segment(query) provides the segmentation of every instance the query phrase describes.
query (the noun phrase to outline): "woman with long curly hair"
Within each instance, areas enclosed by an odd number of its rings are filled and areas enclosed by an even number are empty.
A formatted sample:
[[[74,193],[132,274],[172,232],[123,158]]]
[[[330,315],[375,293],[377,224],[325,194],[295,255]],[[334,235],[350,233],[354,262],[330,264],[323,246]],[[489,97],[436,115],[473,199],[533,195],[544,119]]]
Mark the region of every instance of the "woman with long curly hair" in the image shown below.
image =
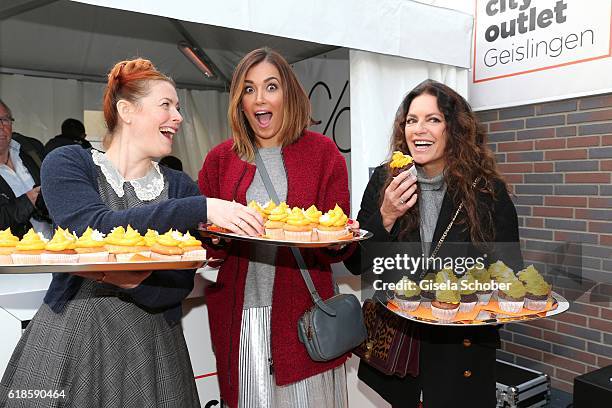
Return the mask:
[[[500,259],[516,271],[522,267],[516,211],[501,177],[496,169],[495,158],[486,144],[486,135],[466,100],[449,87],[433,80],[426,80],[409,92],[400,104],[395,118],[391,140],[391,151],[400,151],[411,155],[416,166],[416,177],[407,170],[394,177],[386,163],[376,168],[366,188],[357,219],[360,226],[374,233],[374,238],[344,262],[351,272],[359,274],[366,270],[365,254],[372,257],[382,247],[375,243],[405,242],[404,250],[414,257],[428,257],[438,248],[436,258],[459,260],[482,258],[486,264]],[[426,408],[455,406],[490,407],[495,405],[495,351],[499,344],[499,335],[496,327],[488,326],[460,328],[417,324],[413,340],[420,340],[418,374],[402,378],[384,375],[362,360],[358,377],[394,406],[415,407],[420,398]],[[411,279],[418,281],[428,272],[438,271],[426,267],[412,273]]]

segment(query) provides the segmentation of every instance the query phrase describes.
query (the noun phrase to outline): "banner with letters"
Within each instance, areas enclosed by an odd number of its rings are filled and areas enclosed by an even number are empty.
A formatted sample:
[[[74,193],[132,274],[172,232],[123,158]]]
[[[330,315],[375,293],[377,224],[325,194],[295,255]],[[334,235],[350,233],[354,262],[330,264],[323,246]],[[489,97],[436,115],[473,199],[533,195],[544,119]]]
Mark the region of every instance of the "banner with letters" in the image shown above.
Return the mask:
[[[473,48],[473,62],[470,80],[470,101],[473,107],[478,110],[519,105],[550,100],[554,100],[612,91],[612,40],[612,0],[476,0]]]

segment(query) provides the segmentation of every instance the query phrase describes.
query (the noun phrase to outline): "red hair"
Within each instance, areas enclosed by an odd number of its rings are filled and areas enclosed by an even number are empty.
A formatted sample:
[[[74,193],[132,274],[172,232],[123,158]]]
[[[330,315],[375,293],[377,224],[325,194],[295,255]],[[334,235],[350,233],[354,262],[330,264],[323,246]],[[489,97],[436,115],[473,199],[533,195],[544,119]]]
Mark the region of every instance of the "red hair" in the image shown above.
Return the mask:
[[[157,68],[148,60],[140,58],[118,62],[111,70],[108,75],[108,81],[104,92],[103,103],[103,109],[105,122],[110,135],[116,130],[118,123],[118,119],[117,102],[122,99],[132,103],[137,104],[139,99],[147,95],[150,90],[149,81],[156,80],[161,80],[166,81],[175,86],[174,81],[170,78],[157,70]],[[107,141],[105,136],[104,144],[106,145]]]

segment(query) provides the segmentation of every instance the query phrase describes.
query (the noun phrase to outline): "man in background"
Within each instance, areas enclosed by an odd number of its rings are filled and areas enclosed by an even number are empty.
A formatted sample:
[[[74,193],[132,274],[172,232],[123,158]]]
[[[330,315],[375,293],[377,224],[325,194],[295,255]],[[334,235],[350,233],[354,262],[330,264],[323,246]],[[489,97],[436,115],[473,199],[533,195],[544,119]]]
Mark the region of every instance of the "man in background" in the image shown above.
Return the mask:
[[[12,124],[14,120],[10,108],[0,99],[0,228],[5,229],[9,227],[14,235],[21,237],[32,227],[37,231],[50,238],[52,230],[47,210],[40,191],[40,167],[33,158],[21,145],[17,140],[13,139]]]
[[[70,118],[64,121],[61,126],[61,134],[56,136],[48,141],[45,146],[45,156],[51,151],[61,146],[76,144],[80,145],[84,148],[90,148],[91,144],[86,139],[86,135],[85,128],[82,122],[76,119]]]

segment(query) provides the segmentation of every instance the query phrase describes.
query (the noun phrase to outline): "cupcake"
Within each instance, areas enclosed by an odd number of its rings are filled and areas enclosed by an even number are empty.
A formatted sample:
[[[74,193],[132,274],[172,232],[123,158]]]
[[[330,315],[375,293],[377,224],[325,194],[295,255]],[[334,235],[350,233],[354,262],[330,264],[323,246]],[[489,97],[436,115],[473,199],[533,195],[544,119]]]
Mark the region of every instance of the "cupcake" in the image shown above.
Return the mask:
[[[489,302],[493,291],[491,288],[491,276],[487,268],[481,267],[483,268],[474,267],[467,272],[474,278],[478,289],[476,292],[478,299],[478,305],[487,305]],[[489,287],[489,289],[484,289],[484,287]]]
[[[159,234],[156,230],[148,229],[144,236],[144,245],[150,248],[151,247],[156,243],[159,236]]]
[[[18,237],[13,235],[9,227],[4,230],[0,231],[0,264],[13,264],[11,255],[15,250],[16,245],[19,241]]]
[[[251,208],[256,210],[262,217],[264,222],[268,220],[267,219],[268,214],[264,211],[263,207],[258,204],[255,200],[251,200],[248,204],[247,206]]]
[[[319,218],[320,218],[323,212],[319,211],[315,205],[311,205],[308,209],[304,211],[304,215],[306,219],[310,222],[310,226],[312,227],[312,241],[318,241],[318,235],[317,231]]]
[[[421,290],[418,284],[410,279],[405,275],[397,284],[395,289],[394,296],[395,302],[402,311],[410,312],[416,310],[419,306],[421,297],[420,296]]]
[[[202,246],[202,242],[191,236],[189,231],[182,236],[181,242],[179,245],[183,251],[182,260],[206,260],[206,250]]]
[[[478,297],[476,292],[476,281],[470,273],[466,273],[464,276],[459,279],[459,285],[460,301],[459,312],[471,312],[476,305],[478,301]]]
[[[528,267],[518,272],[517,275],[518,279],[525,283],[529,280],[538,278],[542,279],[542,277],[535,267],[533,265],[529,265]]]
[[[15,247],[15,251],[10,255],[14,264],[39,264],[41,261],[41,254],[43,253],[48,241],[41,233],[36,233],[31,227]]]
[[[88,227],[82,235],[82,236],[77,239],[75,249],[78,254],[80,264],[81,263],[86,263],[107,262],[109,257],[109,253],[105,246],[104,235],[100,232],[89,227]]]
[[[117,262],[128,262],[134,254],[139,254],[144,257],[150,257],[150,250],[146,247],[144,237],[140,235],[138,231],[133,229],[129,224],[126,230],[122,226],[116,227],[106,236],[105,240],[106,246],[110,254],[113,254]]]
[[[171,229],[164,234],[160,235],[156,238],[155,243],[150,247],[151,251],[151,258],[155,260],[176,261],[181,260],[184,251],[180,246],[183,236],[177,231]]]
[[[334,208],[321,216],[318,221],[319,225],[316,229],[319,241],[335,241],[345,236],[349,233],[347,226],[348,218],[340,207],[336,204]]]
[[[41,263],[52,264],[77,263],[79,257],[75,249],[77,238],[67,230],[58,227],[55,232],[51,240],[46,245],[45,250],[41,255]]]
[[[512,269],[505,265],[503,261],[499,260],[489,266],[488,270],[490,274],[490,277],[496,281],[501,282],[516,279],[516,278]]]
[[[545,281],[534,267],[531,264],[529,267],[519,272],[519,278],[524,284],[526,292],[524,302],[524,307],[530,310],[537,311],[541,311],[545,309],[551,292],[551,286]]]
[[[431,302],[435,299],[435,293],[434,286],[436,274],[432,273],[427,273],[424,277],[419,284],[421,291],[422,302],[424,306],[429,307],[431,306]]]
[[[278,206],[274,206],[268,215],[268,219],[264,225],[266,237],[267,236],[272,239],[279,240],[284,239],[284,229],[285,221],[290,213],[290,209],[285,202],[281,202]],[[273,202],[269,202],[273,204]]]
[[[294,207],[286,219],[283,227],[284,233],[284,239],[292,241],[309,242],[312,238],[312,227],[310,221],[305,217],[303,209],[296,207]]]
[[[460,299],[459,291],[450,289],[447,290],[441,289],[435,291],[435,300],[432,301],[431,306],[431,310],[434,317],[440,321],[445,322],[451,321],[456,315],[459,309]]]
[[[454,274],[452,270],[448,268],[445,268],[436,273],[435,278],[435,283],[440,284],[446,285],[445,289],[451,289],[451,285],[457,285],[452,287],[452,289],[458,289],[458,278]]]
[[[503,311],[511,313],[516,313],[520,312],[524,304],[524,300],[526,292],[525,288],[522,282],[517,279],[508,282],[504,282],[505,289],[500,288],[498,291],[498,298],[499,308]]]
[[[264,212],[266,220],[267,219],[271,213],[277,206],[275,202],[270,200],[262,206],[262,211]]]
[[[413,160],[411,156],[405,154],[400,151],[394,151],[389,165],[392,176],[395,177],[399,175],[402,172],[411,168],[413,163]]]

